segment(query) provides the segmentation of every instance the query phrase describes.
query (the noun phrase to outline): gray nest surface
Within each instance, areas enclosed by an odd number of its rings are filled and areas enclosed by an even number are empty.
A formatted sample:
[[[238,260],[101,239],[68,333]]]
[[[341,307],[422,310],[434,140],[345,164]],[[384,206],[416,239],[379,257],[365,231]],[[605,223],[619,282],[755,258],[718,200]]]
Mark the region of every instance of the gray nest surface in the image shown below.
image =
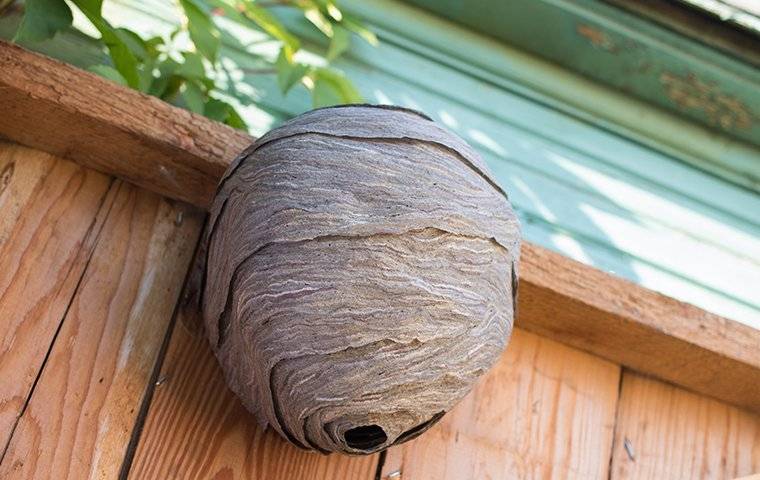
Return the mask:
[[[475,381],[496,361],[510,337],[515,305],[520,236],[519,225],[505,194],[476,153],[466,143],[418,112],[392,107],[360,105],[315,110],[302,115],[267,133],[235,160],[218,187],[205,236],[207,251],[202,310],[208,335],[230,387],[263,425],[270,425],[296,446],[323,452],[370,453],[413,438],[431,426],[472,388]]]

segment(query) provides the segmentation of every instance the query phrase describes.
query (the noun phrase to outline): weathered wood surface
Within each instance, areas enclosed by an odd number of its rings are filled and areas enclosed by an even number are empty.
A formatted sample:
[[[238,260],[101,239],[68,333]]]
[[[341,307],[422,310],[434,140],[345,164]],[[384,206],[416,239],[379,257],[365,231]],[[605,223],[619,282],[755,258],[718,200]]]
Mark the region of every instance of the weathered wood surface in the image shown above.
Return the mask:
[[[126,180],[168,197],[205,205],[210,201],[216,184],[231,159],[251,142],[248,135],[181,109],[175,108],[160,100],[117,85],[102,78],[52,59],[38,55],[0,40],[0,103],[2,107],[0,118],[0,136],[76,161],[86,166]]]
[[[202,215],[193,208],[169,201],[125,183],[118,182],[113,185],[112,205],[85,271],[67,310],[62,325],[0,464],[0,478],[114,478],[118,476],[149,380],[172,315],[201,227]],[[32,347],[37,343],[34,338],[17,338],[15,348]],[[69,211],[60,218],[70,224],[80,221],[77,212]],[[21,218],[44,213],[44,209],[29,208]],[[3,381],[19,378],[11,372],[3,372]],[[47,278],[47,285],[60,285],[56,278]],[[29,299],[21,294],[15,300],[24,303]],[[13,351],[13,360],[24,357]],[[77,189],[76,182],[70,182],[70,188]],[[70,162],[58,161],[64,167]]]
[[[252,140],[246,135],[107,82],[102,79],[0,41],[0,99],[9,109],[0,118],[0,134],[45,150],[61,153],[79,162],[125,178],[155,192],[206,207],[217,182],[228,163]],[[521,289],[517,325],[641,371],[755,411],[760,410],[760,331],[664,296],[526,242],[522,250]],[[76,138],[92,138],[92,142],[67,143]]]
[[[18,418],[24,408],[36,378],[92,252],[112,199],[107,194],[110,178],[70,162],[57,160],[47,153],[0,141],[0,453],[5,448]]]
[[[611,479],[730,479],[760,472],[760,416],[741,410],[729,405],[638,374],[625,371],[624,374],[619,403],[611,473]]]
[[[188,306],[180,309],[163,365],[160,372],[129,474],[129,478],[140,480],[232,478],[236,479],[279,480],[303,479],[316,480],[374,480],[378,456],[353,457],[338,455],[327,456],[307,452],[285,442],[272,430],[264,432],[226,385],[220,368],[205,337],[199,313]]]
[[[437,425],[417,439],[388,451],[380,478],[411,480],[542,478],[607,479],[620,375],[619,366],[528,332],[516,329],[509,347],[497,365],[488,373],[471,394]]]
[[[521,253],[520,298],[516,325],[595,354],[638,371],[644,372],[756,412],[760,411],[760,331],[638,286],[620,278],[568,259],[560,254],[527,243]]]

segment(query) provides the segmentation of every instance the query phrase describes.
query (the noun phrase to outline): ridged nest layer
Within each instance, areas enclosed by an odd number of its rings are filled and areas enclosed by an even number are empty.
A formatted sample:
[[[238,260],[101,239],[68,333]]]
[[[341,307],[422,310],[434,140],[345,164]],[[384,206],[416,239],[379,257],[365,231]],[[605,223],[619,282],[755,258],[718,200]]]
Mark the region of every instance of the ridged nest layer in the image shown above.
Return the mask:
[[[498,358],[510,336],[515,305],[520,236],[518,223],[506,196],[476,153],[466,143],[418,112],[394,107],[358,105],[321,109],[306,113],[267,133],[235,160],[219,185],[206,231],[207,257],[203,294],[203,310],[208,336],[225,373],[228,384],[263,425],[270,425],[295,445],[324,452],[371,453],[412,438],[425,431],[469,391],[475,382]]]

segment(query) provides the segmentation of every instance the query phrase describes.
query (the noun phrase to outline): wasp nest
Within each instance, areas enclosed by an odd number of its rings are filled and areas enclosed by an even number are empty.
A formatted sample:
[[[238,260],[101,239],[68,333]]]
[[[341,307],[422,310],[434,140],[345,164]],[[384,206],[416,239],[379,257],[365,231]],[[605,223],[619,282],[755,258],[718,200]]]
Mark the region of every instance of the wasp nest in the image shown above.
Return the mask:
[[[323,452],[371,453],[418,436],[455,405],[500,355],[510,336],[514,311],[520,236],[518,223],[505,194],[471,147],[418,112],[392,107],[359,105],[322,109],[303,114],[260,138],[232,164],[219,186],[209,218],[203,312],[209,338],[232,389],[265,426],[270,425],[295,445]]]

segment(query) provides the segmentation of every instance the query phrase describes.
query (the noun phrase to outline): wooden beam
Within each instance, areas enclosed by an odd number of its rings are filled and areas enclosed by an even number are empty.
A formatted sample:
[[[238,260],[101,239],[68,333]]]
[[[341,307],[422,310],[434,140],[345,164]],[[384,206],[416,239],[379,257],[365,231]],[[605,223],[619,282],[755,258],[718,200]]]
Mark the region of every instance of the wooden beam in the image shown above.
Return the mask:
[[[724,318],[658,293],[536,245],[526,244],[522,251],[520,269],[520,288],[517,324],[526,329],[596,354],[635,370],[650,374],[690,389],[760,413],[760,331],[732,320]]]
[[[162,195],[206,207],[214,189],[227,164],[252,140],[249,136],[60,63],[0,41],[0,103],[4,109],[0,121],[0,134],[20,143],[49,151],[130,181]],[[623,365],[755,411],[760,411],[760,331],[696,308],[529,243],[523,246],[518,326],[566,343]]]
[[[95,75],[0,40],[0,136],[77,162],[83,165],[118,177],[165,196],[204,206],[211,200],[217,182],[231,159],[251,142],[251,136],[168,104],[160,100],[120,86]]]

